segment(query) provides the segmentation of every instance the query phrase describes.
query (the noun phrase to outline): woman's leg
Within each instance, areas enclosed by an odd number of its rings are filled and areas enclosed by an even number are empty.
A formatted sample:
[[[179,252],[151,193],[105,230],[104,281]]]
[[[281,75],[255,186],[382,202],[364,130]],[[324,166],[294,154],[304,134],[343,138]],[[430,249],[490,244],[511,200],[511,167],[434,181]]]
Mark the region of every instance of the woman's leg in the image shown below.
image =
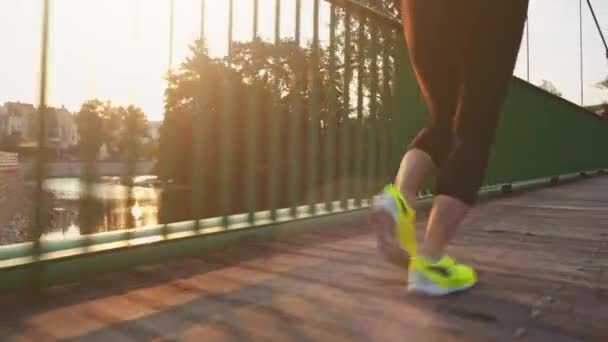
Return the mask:
[[[461,89],[454,125],[456,133],[456,138],[453,149],[446,160],[438,177],[437,196],[429,221],[425,239],[419,254],[437,259],[444,255],[444,248],[464,218],[467,211],[474,203],[484,177],[499,118],[500,111],[508,91],[522,36],[527,13],[528,0],[500,0],[496,1],[478,0],[464,0],[459,2],[467,15],[463,43],[458,49],[463,51]]]
[[[437,167],[441,167],[450,152],[453,140],[452,120],[456,110],[459,91],[458,86],[460,78],[459,61],[460,55],[457,49],[459,36],[458,31],[461,26],[458,16],[457,6],[454,1],[436,0],[403,0],[402,9],[405,35],[411,63],[431,115],[430,125],[419,133],[410,144],[409,151],[405,154],[396,178],[396,183],[408,204],[413,205],[416,195],[422,186],[436,171]]]
[[[410,256],[416,255],[415,216],[414,204],[417,194],[423,185],[448,156],[453,140],[452,122],[456,108],[459,91],[458,84],[460,76],[457,47],[458,27],[459,21],[455,15],[455,1],[435,0],[404,0],[402,6],[405,36],[414,72],[422,90],[431,116],[430,125],[419,133],[411,143],[408,151],[403,158],[395,182],[395,187],[391,186],[385,190],[383,198],[372,212],[371,220],[378,230],[378,244],[381,254],[394,263],[406,266]]]

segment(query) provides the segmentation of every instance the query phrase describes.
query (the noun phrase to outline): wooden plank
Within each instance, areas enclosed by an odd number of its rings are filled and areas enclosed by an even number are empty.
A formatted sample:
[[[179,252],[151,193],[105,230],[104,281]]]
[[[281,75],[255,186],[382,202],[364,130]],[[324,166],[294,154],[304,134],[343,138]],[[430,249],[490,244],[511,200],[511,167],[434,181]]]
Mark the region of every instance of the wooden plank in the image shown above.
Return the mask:
[[[406,272],[383,262],[376,256],[374,235],[364,223],[272,241],[254,241],[200,258],[172,262],[165,265],[136,268],[130,272],[100,277],[89,282],[54,288],[45,300],[27,301],[22,298],[0,298],[0,305],[19,309],[13,314],[1,313],[0,340],[17,337],[44,338],[78,338],[84,340],[142,340],[208,340],[313,341],[324,340],[345,341],[362,340],[401,341],[405,340],[476,341],[511,340],[550,341],[606,340],[608,315],[608,212],[601,210],[608,202],[608,178],[603,177],[484,202],[472,211],[455,241],[449,247],[450,254],[475,266],[480,274],[480,285],[467,294],[432,300],[405,295]]]

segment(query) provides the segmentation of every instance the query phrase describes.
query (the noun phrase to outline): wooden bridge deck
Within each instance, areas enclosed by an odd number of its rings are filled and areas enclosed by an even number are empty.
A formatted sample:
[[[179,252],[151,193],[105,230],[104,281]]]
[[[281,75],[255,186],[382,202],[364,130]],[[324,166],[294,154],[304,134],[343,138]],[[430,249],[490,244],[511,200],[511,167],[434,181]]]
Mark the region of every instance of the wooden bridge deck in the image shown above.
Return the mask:
[[[83,283],[53,288],[43,299],[1,298],[0,340],[46,340],[125,341],[135,340],[252,341],[468,341],[519,340],[542,341],[608,341],[608,177],[602,177],[535,191],[511,195],[482,203],[474,210],[449,250],[454,256],[475,266],[480,273],[480,285],[468,293],[441,299],[425,299],[404,294],[406,272],[385,263],[376,256],[374,236],[365,224],[342,227],[271,242],[254,242],[216,254],[162,265],[143,267],[119,274],[104,275]]]

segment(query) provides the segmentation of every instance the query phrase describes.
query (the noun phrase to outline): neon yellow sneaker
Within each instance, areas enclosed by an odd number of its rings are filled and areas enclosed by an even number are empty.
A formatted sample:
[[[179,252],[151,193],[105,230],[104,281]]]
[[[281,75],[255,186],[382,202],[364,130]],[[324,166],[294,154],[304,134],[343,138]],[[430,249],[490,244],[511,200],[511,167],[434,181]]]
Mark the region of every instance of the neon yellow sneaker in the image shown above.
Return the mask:
[[[440,260],[435,263],[424,257],[417,257],[412,260],[409,272],[408,285],[408,291],[411,292],[434,296],[440,296],[467,290],[474,286],[477,282],[477,276],[475,271],[471,267],[461,264],[457,264],[451,257],[445,256]]]
[[[415,227],[416,212],[411,206],[407,204],[399,190],[393,185],[387,185],[378,200],[373,205],[370,216],[370,221],[376,229],[377,237],[377,244],[380,254],[388,261],[402,267],[408,267],[410,262],[410,257],[416,256],[417,250]]]

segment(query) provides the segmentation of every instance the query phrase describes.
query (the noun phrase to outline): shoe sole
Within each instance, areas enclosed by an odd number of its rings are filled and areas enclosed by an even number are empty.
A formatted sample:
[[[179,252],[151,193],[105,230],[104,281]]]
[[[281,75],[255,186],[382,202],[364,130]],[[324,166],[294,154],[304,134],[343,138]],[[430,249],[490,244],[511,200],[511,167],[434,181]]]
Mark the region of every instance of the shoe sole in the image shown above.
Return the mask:
[[[414,285],[412,284],[408,285],[407,292],[411,294],[418,295],[428,296],[433,297],[446,296],[459,293],[464,292],[474,287],[478,283],[473,283],[473,284],[461,287],[449,289],[445,289],[438,286],[434,284],[430,284],[421,286]]]
[[[375,229],[377,240],[377,246],[378,252],[384,260],[401,268],[407,269],[409,264],[410,258],[409,253],[398,245],[397,239],[395,235],[395,223],[392,216],[385,210],[380,208],[375,208],[370,211],[368,220],[370,224]]]

